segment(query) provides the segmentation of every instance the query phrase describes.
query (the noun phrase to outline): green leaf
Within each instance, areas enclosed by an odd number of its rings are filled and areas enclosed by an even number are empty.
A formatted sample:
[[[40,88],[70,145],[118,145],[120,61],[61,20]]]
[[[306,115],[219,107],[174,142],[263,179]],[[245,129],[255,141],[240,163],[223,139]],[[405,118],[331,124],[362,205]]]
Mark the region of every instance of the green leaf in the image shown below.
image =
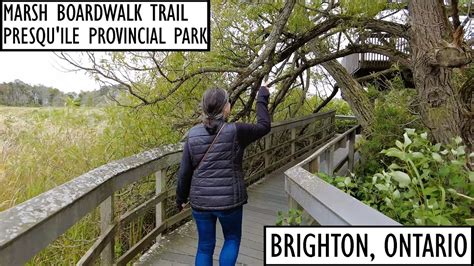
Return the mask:
[[[465,146],[459,146],[456,150],[456,152],[458,156],[462,156],[465,155]]]
[[[398,148],[402,150],[404,147],[402,143],[398,140],[397,139],[395,143]]]
[[[424,158],[424,157],[423,153],[419,152],[413,152],[409,153],[411,154],[413,158],[419,159]]]
[[[452,224],[446,217],[442,216],[437,216],[433,217],[427,217],[437,225],[452,225]]]
[[[469,179],[471,183],[474,183],[474,171],[470,171],[469,174]]]
[[[381,191],[386,191],[388,190],[387,186],[386,186],[382,184],[375,184],[375,187]]]
[[[454,189],[450,188],[448,189],[447,190],[447,191],[453,194],[457,195],[459,193]]]
[[[474,226],[474,218],[467,218],[469,219],[465,219],[466,224],[471,225],[469,226]]]
[[[374,175],[372,178],[372,184],[375,184],[377,181],[377,175]]]
[[[431,149],[435,152],[438,152],[440,150],[441,146],[441,145],[442,144],[438,143],[434,145],[433,144],[433,149]]]
[[[442,177],[447,177],[449,175],[450,171],[449,167],[447,166],[443,166],[443,168],[442,166],[438,172],[439,176]]]
[[[283,218],[279,217],[278,216],[276,223],[277,226],[279,226],[283,225]]]
[[[406,147],[410,145],[411,143],[412,145],[412,140],[409,138],[407,133],[406,133],[402,136],[404,136],[404,146]]]
[[[395,180],[399,182],[399,186],[402,187],[406,187],[410,184],[411,180],[408,174],[405,173],[401,171],[393,171],[395,172],[391,172],[390,174]]]
[[[400,215],[401,218],[407,218],[409,214],[410,214],[412,210],[408,209],[410,210],[407,210],[403,211]]]
[[[441,155],[436,152],[434,152],[433,154],[432,152],[432,157],[435,161],[439,162],[443,162],[443,160],[441,156]]]
[[[350,177],[346,177],[344,181],[345,185],[349,185],[351,182],[351,178]]]
[[[427,195],[431,195],[434,194],[435,191],[436,193],[437,189],[436,187],[428,187],[424,189],[423,192],[423,193]]]
[[[394,191],[393,194],[394,199],[396,199],[400,198],[400,193],[398,189]]]
[[[440,205],[442,209],[443,208],[445,207],[446,194],[444,188],[442,186],[438,186],[441,192],[441,201]]]
[[[297,225],[301,225],[302,221],[302,217],[301,216],[297,216],[299,217],[296,217],[295,221]]]
[[[391,208],[393,208],[393,205],[391,200],[387,197],[386,196],[384,200],[386,204],[386,205]]]
[[[392,170],[401,169],[401,168],[398,164],[394,163],[392,163],[388,168]]]
[[[415,129],[409,128],[405,128],[406,133],[410,135],[414,135],[415,133]]]
[[[450,162],[452,165],[463,166],[464,164],[464,162],[463,161],[455,160],[451,160]]]
[[[420,135],[421,138],[426,140],[427,138],[427,134],[428,136],[427,132],[425,132],[421,134]]]
[[[459,136],[458,136],[454,139],[456,144],[458,145],[462,143],[462,138]]]
[[[405,161],[406,159],[406,153],[395,148],[391,148],[385,151],[386,156],[392,157],[396,157],[400,159]]]

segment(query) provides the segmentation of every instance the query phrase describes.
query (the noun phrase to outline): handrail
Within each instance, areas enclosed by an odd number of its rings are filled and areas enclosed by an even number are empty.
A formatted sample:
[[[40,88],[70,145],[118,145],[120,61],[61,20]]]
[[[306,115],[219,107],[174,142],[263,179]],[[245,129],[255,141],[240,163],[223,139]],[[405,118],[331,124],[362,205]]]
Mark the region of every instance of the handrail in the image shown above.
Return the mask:
[[[314,161],[317,159],[324,153],[331,148],[338,149],[336,148],[345,145],[349,137],[354,139],[355,142],[355,133],[360,127],[360,125],[356,125],[347,131],[342,134],[339,135],[324,145],[320,148],[314,153],[307,158],[296,165],[297,166],[302,166]],[[336,170],[334,169],[330,170],[328,169],[332,175],[332,171]],[[354,165],[348,167],[352,170],[353,166]],[[346,156],[347,157],[349,156],[349,152]],[[348,140],[351,141],[351,139]]]
[[[100,166],[70,181],[0,213],[0,256],[2,265],[21,264],[40,251],[102,202],[110,198],[113,193],[123,187],[157,171],[166,163],[172,161],[177,161],[181,158],[182,144],[164,146]]]
[[[368,206],[342,191],[324,181],[318,177],[317,173],[322,172],[332,176],[335,172],[343,167],[347,163],[347,168],[342,175],[346,175],[353,170],[355,159],[355,144],[356,134],[361,127],[357,125],[336,137],[321,147],[315,152],[307,158],[285,172],[285,190],[289,197],[289,207],[304,210],[304,212],[310,216],[310,221],[323,225],[400,225],[400,224],[374,209]],[[347,117],[340,117],[346,120]],[[337,152],[339,156],[335,156]],[[334,161],[338,158],[338,162]]]
[[[330,111],[322,113],[317,113],[305,116],[298,118],[289,119],[284,121],[272,123],[272,130],[282,130],[282,128],[288,125],[293,125],[296,123],[303,123],[306,121],[313,120],[317,118],[324,118],[332,116],[335,116],[335,111]]]
[[[365,52],[367,53],[356,53],[345,56],[342,60],[342,64],[350,74],[354,74],[361,69],[370,67],[383,68],[389,68],[391,64],[390,62],[390,58],[384,55],[377,53]],[[362,39],[360,38],[356,40],[356,43],[361,44],[377,45],[384,44],[379,38],[388,38],[395,39],[392,48],[396,50],[401,53],[408,55],[410,54],[410,48],[408,43],[406,39],[397,37],[393,37],[389,34],[382,34],[374,33],[369,36]]]
[[[357,118],[355,116],[351,115],[336,115],[336,117],[335,115],[336,119],[345,120],[353,121],[357,121]]]
[[[167,187],[168,181],[176,179],[175,173],[169,174],[167,170],[178,165],[182,154],[182,143],[164,146],[103,165],[61,185],[0,213],[0,265],[14,265],[23,264],[55,240],[89,213],[99,208],[100,212],[100,235],[78,263],[79,265],[93,263],[100,255],[102,264],[126,264],[140,252],[145,250],[160,234],[191,216],[189,210],[179,213],[167,211],[165,204],[174,194],[174,187]],[[272,124],[272,130],[267,136],[251,145],[247,148],[245,157],[247,184],[258,180],[266,174],[307,153],[309,153],[334,136],[335,111],[316,114],[301,118]],[[116,213],[114,200],[116,191],[153,174],[155,178],[156,194],[137,206],[115,217]],[[151,211],[156,210],[155,227],[116,259],[114,237],[121,232],[120,228]]]

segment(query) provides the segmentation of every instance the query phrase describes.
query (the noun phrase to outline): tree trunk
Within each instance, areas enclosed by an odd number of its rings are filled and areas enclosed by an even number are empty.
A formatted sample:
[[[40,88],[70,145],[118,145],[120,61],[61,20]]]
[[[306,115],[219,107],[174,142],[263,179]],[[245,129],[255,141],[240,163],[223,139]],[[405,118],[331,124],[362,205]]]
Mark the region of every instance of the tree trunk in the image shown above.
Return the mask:
[[[472,131],[468,134],[462,134],[462,128],[465,128],[464,123],[470,123],[463,116],[462,110],[463,106],[462,100],[458,91],[454,88],[453,79],[453,69],[445,66],[450,64],[443,63],[438,55],[439,51],[445,47],[447,43],[452,41],[452,29],[447,17],[441,0],[411,0],[409,4],[411,31],[410,45],[412,50],[412,68],[415,86],[417,91],[421,116],[424,123],[430,130],[435,141],[443,143],[450,142],[453,137],[458,136],[463,136],[466,144],[472,144]]]
[[[371,126],[373,119],[373,107],[370,102],[366,92],[363,88],[347,71],[337,60],[333,60],[322,64],[322,65],[329,73],[335,80],[341,91],[343,99],[347,101],[355,115],[359,123],[364,129],[364,133],[371,133]]]

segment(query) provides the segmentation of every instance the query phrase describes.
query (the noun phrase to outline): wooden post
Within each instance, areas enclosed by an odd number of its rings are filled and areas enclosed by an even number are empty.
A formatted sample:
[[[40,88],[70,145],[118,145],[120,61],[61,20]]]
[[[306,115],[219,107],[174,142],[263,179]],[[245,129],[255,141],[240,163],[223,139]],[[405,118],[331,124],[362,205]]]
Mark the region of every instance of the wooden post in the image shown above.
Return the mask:
[[[101,234],[105,233],[109,227],[113,224],[114,220],[114,196],[113,194],[105,200],[99,205],[100,213],[100,226]],[[114,240],[113,238],[105,247],[101,253],[101,265],[112,265],[114,262]]]
[[[296,200],[295,200],[290,196],[288,196],[288,208],[291,209],[299,209],[300,207]]]
[[[356,133],[357,132],[353,131],[349,134],[349,138],[348,157],[348,169],[351,173],[353,171],[354,167],[355,145],[355,141]]]
[[[320,156],[318,156],[312,160],[309,164],[309,172],[314,174],[315,173],[319,172],[320,160]]]
[[[166,187],[167,178],[166,173],[166,168],[162,169],[155,173],[155,177],[156,179],[155,184],[156,188],[155,193],[157,195],[164,191],[165,191]],[[161,202],[156,205],[156,220],[155,227],[156,227],[160,226],[162,222],[166,219],[166,205]],[[157,243],[161,238],[161,235],[158,235],[156,241],[157,239]],[[162,200],[165,201],[166,199]]]
[[[268,168],[270,167],[271,163],[271,154],[270,156],[271,150],[270,152],[271,144],[271,133],[265,137],[264,142],[265,154],[264,152],[265,166],[265,173],[268,173]]]
[[[326,129],[327,125],[326,126],[327,122],[327,118],[322,118],[321,122],[321,126],[320,128],[322,135],[321,133],[321,137],[324,141],[326,139],[327,127]]]
[[[292,139],[291,146],[291,155],[294,155],[291,158],[293,159],[291,160],[296,159],[295,152],[296,154],[296,128],[292,128],[291,131],[291,141]]]
[[[344,150],[347,146],[347,142],[349,138],[349,136],[345,136],[345,137],[341,139],[342,140],[338,142],[337,145],[336,149],[340,148],[344,148]]]
[[[304,163],[306,164],[301,165],[302,168],[309,172],[310,172],[310,164],[308,163]]]
[[[334,146],[331,146],[327,152],[327,156],[326,160],[327,164],[327,173],[330,177],[331,176],[333,175],[334,167]]]
[[[332,115],[330,119],[330,128],[331,136],[332,138],[335,134],[336,132],[336,124],[335,115]]]

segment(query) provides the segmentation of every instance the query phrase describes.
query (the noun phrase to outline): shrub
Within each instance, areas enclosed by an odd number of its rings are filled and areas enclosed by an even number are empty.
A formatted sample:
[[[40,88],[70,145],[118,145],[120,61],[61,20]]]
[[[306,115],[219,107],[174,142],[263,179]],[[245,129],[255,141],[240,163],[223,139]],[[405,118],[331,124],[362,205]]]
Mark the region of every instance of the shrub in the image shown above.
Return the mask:
[[[279,226],[289,225],[290,226],[297,226],[302,224],[302,210],[296,209],[288,209],[290,210],[286,213],[282,212],[283,211],[278,211],[276,225]]]
[[[380,92],[379,96],[375,101],[374,120],[372,124],[372,134],[365,139],[361,139],[360,150],[362,161],[361,165],[356,170],[357,176],[371,175],[391,164],[392,159],[383,156],[378,152],[391,146],[397,138],[403,134],[405,126],[417,129],[422,128],[417,116],[409,112],[409,105],[413,100],[415,92],[407,89],[394,89],[384,94]]]
[[[452,143],[447,145],[433,144],[427,139],[427,133],[418,134],[414,129],[405,129],[403,142],[396,140],[395,147],[391,147],[380,152],[383,156],[393,159],[393,163],[384,170],[367,177],[355,180],[350,178],[333,178],[320,175],[327,181],[387,215],[405,225],[453,225],[474,224],[473,211],[474,189],[474,172],[467,169],[465,165],[466,156],[474,157],[474,154],[466,155],[465,148],[462,144],[461,138],[454,139]]]

